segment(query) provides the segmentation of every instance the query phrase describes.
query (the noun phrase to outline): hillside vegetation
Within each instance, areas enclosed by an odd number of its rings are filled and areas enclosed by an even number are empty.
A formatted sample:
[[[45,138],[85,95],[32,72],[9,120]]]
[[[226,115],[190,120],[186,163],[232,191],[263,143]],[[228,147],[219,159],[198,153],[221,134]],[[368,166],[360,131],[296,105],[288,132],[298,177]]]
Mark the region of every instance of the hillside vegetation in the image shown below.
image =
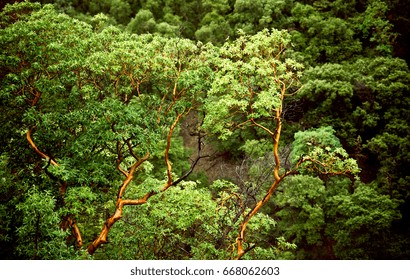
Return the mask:
[[[5,5],[0,14],[0,222],[0,258],[5,259],[408,259],[410,255],[410,136],[410,86],[408,33],[410,29],[407,2],[394,0],[306,1],[261,0],[254,1],[234,0],[146,0],[61,0],[34,2],[27,1]]]

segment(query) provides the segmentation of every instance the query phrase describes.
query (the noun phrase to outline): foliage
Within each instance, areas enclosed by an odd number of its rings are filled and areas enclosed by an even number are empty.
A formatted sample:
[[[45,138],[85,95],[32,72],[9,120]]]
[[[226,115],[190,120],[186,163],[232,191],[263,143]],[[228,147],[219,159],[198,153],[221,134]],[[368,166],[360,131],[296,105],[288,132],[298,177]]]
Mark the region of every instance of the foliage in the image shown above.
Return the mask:
[[[370,184],[356,183],[353,187],[349,181],[335,178],[326,184],[318,178],[304,175],[297,175],[288,178],[280,188],[271,209],[276,212],[275,216],[278,221],[277,234],[283,234],[286,239],[295,242],[298,247],[297,258],[322,259],[332,258],[343,259],[382,259],[386,258],[389,245],[383,242],[372,242],[372,240],[388,240],[389,234],[388,230],[392,222],[400,218],[400,214],[397,208],[399,201],[392,200],[389,196],[378,193],[374,185]]]
[[[195,95],[202,90],[199,83],[205,76],[200,61],[192,59],[193,53],[198,60],[198,48],[189,41],[177,39],[171,41],[164,38],[150,36],[132,37],[111,26],[95,33],[90,25],[57,13],[48,5],[2,30],[2,44],[7,52],[2,57],[2,69],[3,77],[1,94],[6,122],[2,129],[10,129],[10,133],[4,133],[2,151],[8,154],[10,162],[14,161],[10,168],[26,172],[33,176],[22,176],[21,181],[28,185],[54,186],[50,194],[61,196],[57,211],[50,220],[55,221],[54,215],[69,216],[68,224],[75,229],[78,247],[82,242],[76,222],[87,222],[86,216],[95,218],[96,208],[100,207],[93,202],[97,197],[104,199],[115,193],[114,185],[121,185],[121,175],[132,176],[146,155],[152,154],[152,164],[166,173],[168,188],[172,183],[171,160],[178,162],[181,155],[170,153],[172,134],[179,119],[195,105]],[[23,154],[12,147],[28,147],[20,141],[28,141],[33,150],[25,149]],[[96,234],[93,223],[83,228],[84,233]],[[187,165],[175,163],[177,173]],[[121,194],[129,182],[125,180],[120,189]],[[13,11],[4,11],[3,18]],[[19,48],[14,48],[16,41],[20,41]],[[163,188],[157,185],[154,191],[159,191]],[[148,61],[144,58],[148,56],[153,58]],[[49,210],[54,209],[49,202]]]
[[[327,204],[329,208],[327,214],[332,222],[327,228],[326,233],[333,239],[337,241],[334,246],[335,256],[342,259],[385,258],[382,254],[385,244],[381,243],[372,244],[371,240],[384,240],[388,239],[388,235],[387,231],[393,221],[400,218],[400,214],[397,210],[398,203],[390,198],[386,195],[380,195],[372,184],[366,185],[359,182],[355,187],[354,192],[350,195],[343,194],[328,198]],[[344,222],[339,218],[343,216]]]
[[[16,209],[23,216],[22,225],[16,229],[18,246],[16,248],[18,254],[31,259],[63,259],[72,257],[70,248],[67,248],[65,241],[67,234],[59,228],[60,216],[58,212],[54,211],[56,201],[48,191],[41,192],[33,188],[28,191],[25,200],[16,205]]]
[[[173,188],[165,195],[158,196],[139,208],[128,208],[125,212],[120,224],[112,232],[109,244],[104,249],[104,255],[109,258],[118,259],[200,259],[210,257],[210,254],[204,254],[200,247],[212,246],[212,236],[216,236],[216,230],[212,228],[212,221],[216,218],[215,213],[216,206],[215,201],[210,199],[210,193],[203,189],[199,190],[195,190],[196,182],[187,182],[179,187]],[[130,189],[131,196],[134,189]]]
[[[244,35],[231,44],[225,44],[219,51],[217,60],[213,62],[218,70],[215,75],[215,81],[207,95],[207,101],[206,108],[207,112],[203,126],[220,135],[220,139],[226,139],[232,135],[234,129],[248,125],[255,125],[255,121],[271,118],[281,105],[281,95],[282,87],[288,87],[297,86],[297,81],[302,65],[291,59],[278,59],[290,41],[289,35],[283,31],[273,30],[270,34],[267,29],[251,37]]]
[[[274,201],[275,207],[281,208],[276,214],[279,220],[279,225],[278,230],[284,230],[286,240],[293,240],[296,244],[300,244],[304,241],[308,244],[316,244],[322,240],[321,234],[322,230],[325,225],[325,213],[322,207],[326,189],[323,182],[318,178],[305,175],[298,175],[288,178],[280,188]]]
[[[43,4],[26,2],[5,6],[0,15],[0,81],[0,234],[1,258],[58,259],[98,258],[103,259],[222,259],[233,258],[256,259],[327,259],[408,258],[409,208],[409,73],[407,64],[408,54],[405,41],[408,8],[398,1],[369,0],[347,1],[210,1],[58,0],[42,0]],[[209,181],[205,174],[191,174],[196,164],[207,156],[203,148],[222,151],[232,167],[230,180]],[[198,138],[198,151],[188,151],[180,134],[187,135],[181,123],[189,112],[198,114],[198,125],[192,135]],[[219,178],[228,178],[219,170]]]
[[[292,10],[292,15],[301,27],[294,33],[299,43],[299,47],[303,52],[303,56],[309,63],[318,62],[332,61],[339,62],[350,58],[361,50],[361,46],[360,41],[354,38],[355,32],[347,21],[327,13],[320,12],[320,10],[310,5],[305,5],[298,2]]]
[[[305,105],[316,104],[313,110],[308,111],[305,118],[311,123],[315,118],[317,125],[331,125],[336,131],[336,135],[343,140],[348,151],[355,154],[360,163],[365,165],[382,165],[379,176],[394,178],[390,183],[396,184],[400,179],[405,180],[408,163],[408,140],[407,114],[409,101],[408,92],[409,78],[407,66],[403,60],[379,57],[375,59],[361,59],[350,65],[344,64],[329,64],[306,71],[305,77],[308,81],[300,92],[300,96],[305,99]],[[375,180],[374,174],[363,173],[361,177],[368,181],[368,176]],[[373,161],[374,157],[378,161]]]
[[[306,170],[320,176],[326,176],[330,174],[336,175],[356,175],[359,173],[359,169],[355,160],[350,158],[348,154],[341,146],[339,139],[334,134],[335,131],[330,127],[319,127],[321,128],[297,132],[295,135],[295,139],[291,156],[291,160],[295,165],[299,161],[303,162],[301,166]]]

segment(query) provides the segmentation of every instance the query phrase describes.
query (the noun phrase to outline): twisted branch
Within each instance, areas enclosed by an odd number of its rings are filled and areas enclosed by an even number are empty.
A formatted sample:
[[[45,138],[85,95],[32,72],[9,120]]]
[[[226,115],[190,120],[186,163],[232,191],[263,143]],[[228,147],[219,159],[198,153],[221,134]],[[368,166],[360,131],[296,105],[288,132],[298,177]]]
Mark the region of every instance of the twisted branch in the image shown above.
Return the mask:
[[[66,230],[68,226],[70,226],[72,230],[73,235],[76,240],[76,244],[77,248],[81,248],[83,244],[83,242],[80,230],[75,221],[70,216],[66,216],[64,219],[67,223],[63,222],[61,226],[62,229]],[[53,159],[49,156],[39,150],[32,139],[31,134],[34,128],[34,126],[27,131],[26,136],[27,139],[30,145],[35,151],[35,152],[43,158],[47,160],[48,160],[48,164],[51,164],[55,166],[59,167],[59,164]],[[63,183],[60,187],[60,191],[59,193],[61,198],[63,198],[67,188],[67,183]]]
[[[262,207],[269,200],[276,188],[283,179],[285,177],[279,175],[280,166],[279,147],[279,142],[281,133],[282,125],[281,117],[282,113],[282,106],[281,106],[275,110],[276,128],[274,132],[271,131],[263,126],[259,124],[252,118],[252,123],[265,131],[272,137],[273,143],[273,151],[275,162],[275,167],[273,171],[274,181],[263,198],[263,199],[257,202],[256,204],[246,216],[240,225],[238,237],[236,238],[237,250],[237,256],[233,259],[239,260],[245,254],[250,250],[254,248],[254,245],[244,249],[243,241],[244,242],[245,231],[250,220],[253,216],[257,214]],[[286,91],[286,85],[282,81],[278,80],[282,86],[280,98],[282,102],[283,98]]]
[[[26,134],[26,137],[30,145],[39,156],[47,160],[49,160],[51,164],[55,166],[59,166],[57,162],[49,156],[39,150],[33,141],[31,137],[31,134],[34,129],[34,127],[33,127],[29,129]]]

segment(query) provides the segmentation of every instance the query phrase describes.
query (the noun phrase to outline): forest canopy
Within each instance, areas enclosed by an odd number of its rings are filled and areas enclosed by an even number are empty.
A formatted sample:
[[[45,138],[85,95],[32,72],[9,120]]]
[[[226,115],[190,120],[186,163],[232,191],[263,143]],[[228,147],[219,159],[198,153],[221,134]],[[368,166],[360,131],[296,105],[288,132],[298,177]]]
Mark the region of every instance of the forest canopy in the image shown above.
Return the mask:
[[[72,0],[46,1],[11,1],[0,11],[0,80],[0,259],[408,259],[410,255],[410,159],[409,148],[410,98],[409,47],[404,39],[410,30],[408,12],[403,1],[387,0],[326,1],[239,0],[197,1]]]

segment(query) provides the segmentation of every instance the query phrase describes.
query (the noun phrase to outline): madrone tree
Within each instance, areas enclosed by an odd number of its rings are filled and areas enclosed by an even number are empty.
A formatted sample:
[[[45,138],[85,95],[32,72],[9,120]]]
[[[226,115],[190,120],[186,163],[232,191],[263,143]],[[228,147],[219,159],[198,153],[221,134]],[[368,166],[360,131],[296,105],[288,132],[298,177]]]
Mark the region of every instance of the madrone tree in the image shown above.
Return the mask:
[[[359,172],[355,161],[348,158],[348,154],[341,148],[336,148],[325,145],[313,145],[303,154],[298,154],[293,168],[285,171],[281,166],[281,158],[279,152],[280,139],[282,130],[284,100],[287,96],[295,94],[301,87],[299,80],[303,66],[286,54],[290,43],[290,36],[286,31],[270,30],[264,30],[252,36],[243,34],[232,43],[227,43],[219,49],[217,54],[212,61],[215,73],[211,88],[208,92],[205,101],[205,112],[204,127],[217,134],[221,140],[226,140],[232,137],[234,131],[251,127],[263,133],[269,140],[271,144],[271,151],[275,163],[272,168],[273,180],[268,188],[258,195],[259,199],[252,205],[243,211],[235,246],[236,250],[234,258],[239,259],[255,247],[251,240],[246,239],[246,230],[252,219],[270,199],[279,184],[288,176],[295,174],[302,167],[315,171],[319,174],[334,175],[338,174],[353,175]]]
[[[0,100],[1,111],[0,166],[6,186],[0,190],[7,197],[0,209],[7,225],[1,228],[2,241],[15,248],[23,258],[71,258],[73,251],[92,255],[108,241],[109,233],[121,219],[125,208],[144,205],[154,197],[160,199],[168,194],[167,190],[186,179],[201,155],[187,166],[182,155],[172,154],[175,133],[181,120],[192,110],[203,112],[205,117],[201,129],[209,135],[216,134],[223,140],[232,140],[234,130],[252,128],[259,131],[269,139],[274,162],[272,170],[273,178],[268,188],[257,194],[257,202],[243,209],[234,248],[233,258],[240,259],[257,245],[247,239],[251,221],[255,221],[262,208],[269,200],[280,183],[303,167],[328,175],[337,174],[351,175],[358,171],[354,161],[349,160],[344,150],[322,145],[312,145],[305,154],[297,155],[294,168],[283,170],[279,150],[282,129],[283,107],[285,97],[298,91],[302,65],[291,59],[287,53],[291,38],[286,31],[264,30],[252,36],[241,34],[237,40],[227,42],[220,48],[179,38],[168,39],[153,35],[131,35],[113,27],[106,27],[106,17],[98,14],[90,25],[56,12],[51,5],[42,6],[26,2],[4,8],[0,16],[0,41],[2,48],[0,69],[1,81]],[[175,203],[175,211],[179,211],[178,202],[186,193],[175,190],[171,199],[161,199]]]
[[[198,104],[197,97],[203,90],[208,81],[208,73],[202,54],[202,49],[189,40],[179,39],[167,39],[150,35],[138,36],[129,34],[112,27],[100,30],[104,24],[105,16],[94,17],[95,27],[56,12],[51,5],[41,6],[25,2],[20,5],[7,6],[1,14],[1,41],[2,49],[1,64],[2,86],[1,90],[2,126],[1,150],[6,156],[2,160],[2,167],[7,168],[17,183],[22,202],[10,201],[8,207],[20,209],[26,216],[14,224],[19,234],[21,254],[34,258],[55,258],[42,250],[48,245],[38,241],[62,236],[61,232],[66,232],[69,240],[73,240],[77,249],[85,249],[91,256],[103,244],[107,242],[109,231],[122,216],[124,207],[144,204],[151,197],[165,191],[188,176],[192,168],[178,174],[174,173],[170,152],[174,132],[181,119]],[[133,183],[139,185],[142,193],[138,198],[127,195],[127,187]],[[150,177],[141,175],[147,168],[156,170],[156,184],[148,184]],[[102,200],[110,200],[115,197],[115,208],[101,208]],[[42,196],[47,197],[48,203],[37,203]],[[50,236],[44,232],[58,232],[57,236]],[[96,230],[97,224],[102,224],[101,230]],[[25,220],[34,215],[33,222]]]

